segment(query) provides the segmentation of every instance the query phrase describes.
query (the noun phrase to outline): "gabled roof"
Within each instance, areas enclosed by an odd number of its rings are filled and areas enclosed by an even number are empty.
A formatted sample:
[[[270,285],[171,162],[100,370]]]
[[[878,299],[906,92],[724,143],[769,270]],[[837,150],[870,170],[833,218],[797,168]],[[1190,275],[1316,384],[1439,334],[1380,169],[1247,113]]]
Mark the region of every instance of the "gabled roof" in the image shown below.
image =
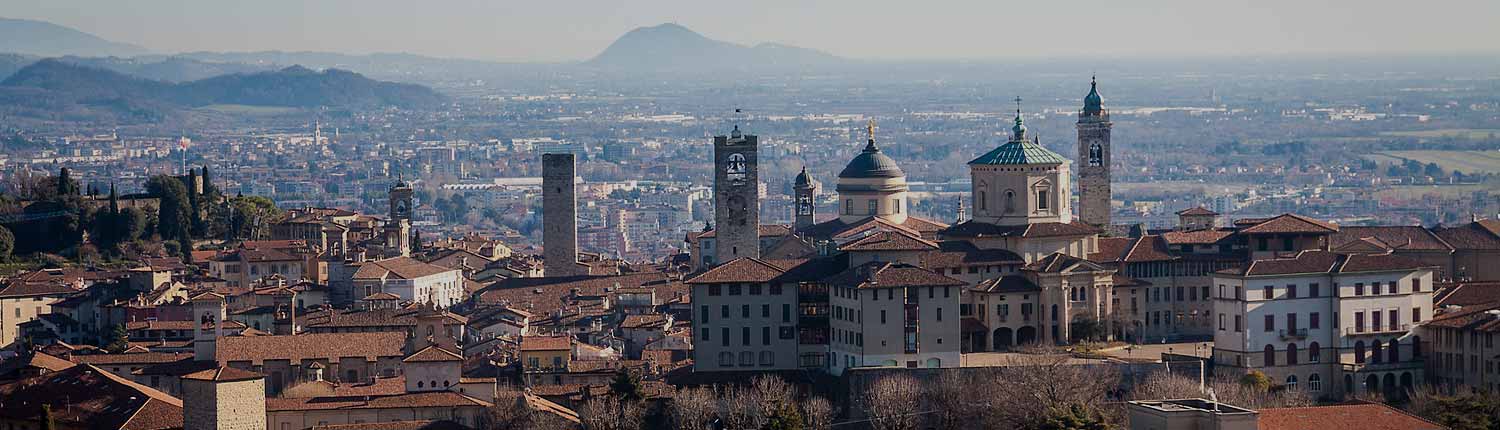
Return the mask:
[[[222,363],[244,361],[257,363],[266,360],[285,360],[296,362],[308,359],[328,359],[333,362],[343,357],[361,357],[372,360],[382,357],[402,357],[407,334],[402,332],[356,332],[352,333],[311,333],[292,335],[254,336],[228,336],[217,339],[216,360]]]
[[[1437,287],[1438,292],[1435,298],[1435,305],[1439,307],[1450,305],[1466,306],[1491,302],[1500,302],[1500,281],[1486,281],[1482,282],[1458,282],[1444,285],[1440,283]]]
[[[769,282],[783,274],[785,270],[756,258],[742,257],[715,267],[686,281],[689,284],[742,283],[762,283]]]
[[[1122,259],[1125,253],[1129,251],[1136,241],[1136,238],[1120,237],[1101,237],[1097,239],[1098,252],[1089,254],[1088,258],[1092,261],[1103,263],[1109,263],[1116,262]]]
[[[1235,276],[1273,276],[1297,274],[1318,274],[1341,273],[1397,271],[1417,270],[1430,267],[1424,263],[1396,255],[1386,254],[1369,255],[1365,254],[1342,254],[1326,251],[1303,251],[1292,257],[1256,260],[1244,267],[1222,270],[1216,273]]]
[[[456,361],[461,362],[464,360],[462,356],[435,345],[431,345],[401,360],[406,363],[429,362],[437,362]]]
[[[920,258],[921,266],[928,268],[950,268],[968,265],[991,263],[1020,263],[1024,261],[1021,256],[1009,250],[996,248],[992,249],[982,249],[967,241],[944,241],[937,243],[939,249],[921,254]]]
[[[145,386],[92,365],[79,365],[64,370],[31,377],[0,386],[0,398],[7,399],[0,407],[0,419],[34,421],[42,404],[63,405],[68,407],[53,406],[52,413],[59,428],[102,428],[128,430],[156,430],[179,429],[183,427],[182,401],[158,390]]]
[[[1091,271],[1110,270],[1105,268],[1097,263],[1060,253],[1054,252],[1023,267],[1023,269],[1036,272],[1049,273],[1058,273],[1074,271],[1076,267]]]
[[[1167,243],[1162,236],[1156,235],[1147,235],[1139,238],[1128,249],[1122,258],[1124,262],[1142,262],[1169,261],[1177,258],[1168,251]]]
[[[875,228],[889,230],[902,231],[920,237],[929,237],[933,234],[949,227],[946,224],[909,215],[904,222],[899,224],[888,221],[883,218],[871,216],[850,223],[846,223],[838,218],[808,226],[798,232],[805,236],[815,238],[839,238],[853,236]]]
[[[901,263],[879,262],[871,262],[848,269],[825,280],[828,284],[849,288],[882,288],[905,287],[941,286],[962,286],[966,283],[923,268]]]
[[[571,337],[565,336],[525,336],[521,338],[520,347],[521,351],[542,351],[571,350],[572,342]]]
[[[846,243],[839,247],[840,251],[849,252],[874,251],[914,251],[935,250],[939,248],[936,243],[904,233],[895,231],[881,231],[859,239]]]
[[[1183,231],[1171,231],[1161,233],[1160,237],[1171,245],[1182,245],[1186,244],[1199,245],[1209,245],[1217,243],[1233,234],[1233,230],[1209,229],[1199,229],[1201,230]]]
[[[388,259],[373,261],[364,263],[354,272],[353,279],[414,279],[437,274],[454,270],[420,261],[409,257],[396,257]]]
[[[1330,247],[1336,249],[1355,242],[1362,242],[1380,246],[1385,249],[1450,251],[1454,248],[1449,245],[1430,231],[1420,226],[1342,226],[1340,230],[1329,237]]]
[[[1080,222],[1065,223],[1049,222],[1020,225],[998,225],[976,220],[970,220],[941,231],[944,236],[976,238],[990,236],[997,237],[1047,237],[1080,236],[1100,233],[1101,230]]]
[[[1012,293],[1035,292],[1041,291],[1041,287],[1022,275],[1007,275],[1002,277],[983,280],[973,288],[974,290],[992,293]]]
[[[1215,216],[1219,215],[1218,213],[1200,206],[1190,208],[1176,212],[1176,215],[1183,216]]]
[[[1289,234],[1293,233],[1310,234],[1331,234],[1339,231],[1339,226],[1301,215],[1288,213],[1273,217],[1242,229],[1238,232],[1248,234]]]
[[[1455,249],[1460,250],[1500,250],[1500,220],[1485,220],[1454,227],[1440,227],[1434,230],[1434,234]]]
[[[265,378],[263,374],[227,366],[222,366],[216,368],[204,370],[187,374],[181,377],[184,379],[205,381],[226,382],[252,380]]]

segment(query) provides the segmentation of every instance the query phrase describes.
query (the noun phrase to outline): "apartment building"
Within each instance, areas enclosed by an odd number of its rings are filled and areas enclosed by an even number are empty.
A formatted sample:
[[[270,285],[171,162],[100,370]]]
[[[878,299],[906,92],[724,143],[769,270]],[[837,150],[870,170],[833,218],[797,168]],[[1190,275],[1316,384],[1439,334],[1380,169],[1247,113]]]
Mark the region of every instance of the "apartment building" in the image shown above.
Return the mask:
[[[838,376],[847,368],[870,366],[921,368],[957,367],[960,363],[961,346],[959,305],[965,282],[909,264],[874,261],[853,267],[827,280],[830,290],[830,339],[829,372]]]
[[[1304,389],[1315,395],[1330,396],[1360,392],[1374,392],[1411,387],[1423,378],[1423,345],[1415,327],[1431,319],[1434,268],[1421,262],[1389,254],[1364,255],[1305,250],[1291,257],[1255,260],[1244,267],[1214,273],[1215,364],[1235,372],[1259,370],[1286,387]]]
[[[693,320],[696,339],[694,343],[694,371],[755,370],[775,370],[794,369],[798,367],[797,311],[799,290],[797,284],[786,282],[784,268],[758,259],[746,257],[727,262],[686,281],[692,290],[692,302],[695,306]]]

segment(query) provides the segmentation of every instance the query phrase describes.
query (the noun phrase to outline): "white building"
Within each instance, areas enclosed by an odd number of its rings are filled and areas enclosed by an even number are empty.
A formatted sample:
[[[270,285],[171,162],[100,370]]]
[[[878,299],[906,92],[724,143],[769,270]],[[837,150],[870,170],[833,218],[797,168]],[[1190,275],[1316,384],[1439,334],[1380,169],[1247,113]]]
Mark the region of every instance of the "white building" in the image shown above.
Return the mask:
[[[394,294],[404,301],[413,301],[421,303],[431,303],[441,307],[453,306],[466,298],[460,271],[427,263],[408,257],[396,257],[387,259],[361,263],[352,276],[355,297],[363,297],[382,292]]]
[[[961,346],[959,305],[961,294],[967,283],[926,269],[902,263],[870,262],[849,269],[829,279],[831,318],[829,373],[839,376],[847,368],[873,366],[917,368],[957,367],[960,363]]]
[[[1411,387],[1422,379],[1424,345],[1413,329],[1431,318],[1434,268],[1412,260],[1387,254],[1371,255],[1348,255],[1325,251],[1303,251],[1292,257],[1256,260],[1244,267],[1214,273],[1215,364],[1237,372],[1260,371],[1280,385],[1308,390],[1315,396]]]

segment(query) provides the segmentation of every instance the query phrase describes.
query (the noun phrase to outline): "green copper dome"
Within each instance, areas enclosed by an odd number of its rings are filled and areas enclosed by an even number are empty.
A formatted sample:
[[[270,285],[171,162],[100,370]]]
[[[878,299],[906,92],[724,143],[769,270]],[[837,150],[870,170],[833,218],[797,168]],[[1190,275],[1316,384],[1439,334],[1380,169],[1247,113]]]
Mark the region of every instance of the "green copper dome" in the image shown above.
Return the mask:
[[[1013,139],[1008,142],[969,162],[968,165],[1047,165],[1062,164],[1067,161],[1064,157],[1033,142],[1024,140]]]

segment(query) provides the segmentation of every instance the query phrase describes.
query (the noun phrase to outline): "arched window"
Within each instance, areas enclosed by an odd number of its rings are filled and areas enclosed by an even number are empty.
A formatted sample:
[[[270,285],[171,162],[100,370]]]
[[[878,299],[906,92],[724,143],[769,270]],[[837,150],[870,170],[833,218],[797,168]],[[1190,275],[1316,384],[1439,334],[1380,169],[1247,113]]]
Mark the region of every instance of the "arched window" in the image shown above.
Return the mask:
[[[1275,350],[1273,345],[1268,344],[1264,348],[1263,366],[1275,366]]]
[[[1391,363],[1396,363],[1400,362],[1399,344],[1399,340],[1393,339],[1388,345],[1388,357],[1387,361]]]
[[[1308,391],[1315,392],[1321,392],[1321,379],[1318,373],[1312,373],[1307,378],[1307,387]]]
[[[1009,213],[1014,212],[1014,191],[1010,190],[1005,190],[1005,201],[1004,212]]]
[[[1383,346],[1381,341],[1377,339],[1372,342],[1370,362],[1376,364],[1382,363],[1384,358],[1383,353]]]
[[[1298,349],[1296,343],[1289,343],[1287,347],[1286,354],[1286,363],[1289,365],[1293,365],[1298,364]]]
[[[1285,390],[1296,390],[1298,381],[1296,375],[1288,375],[1285,381]]]
[[[422,381],[418,381],[417,383],[417,387],[420,388],[424,388],[424,382]]]
[[[1361,340],[1355,342],[1354,356],[1355,363],[1365,363],[1365,343]]]
[[[1088,155],[1088,166],[1102,166],[1102,147],[1097,143],[1092,143],[1089,148]]]
[[[981,210],[987,210],[986,195],[986,191],[979,191],[977,199],[976,206]]]
[[[1308,347],[1309,363],[1320,363],[1320,346],[1318,342],[1312,342]],[[1309,379],[1309,383],[1311,383],[1311,376]]]

